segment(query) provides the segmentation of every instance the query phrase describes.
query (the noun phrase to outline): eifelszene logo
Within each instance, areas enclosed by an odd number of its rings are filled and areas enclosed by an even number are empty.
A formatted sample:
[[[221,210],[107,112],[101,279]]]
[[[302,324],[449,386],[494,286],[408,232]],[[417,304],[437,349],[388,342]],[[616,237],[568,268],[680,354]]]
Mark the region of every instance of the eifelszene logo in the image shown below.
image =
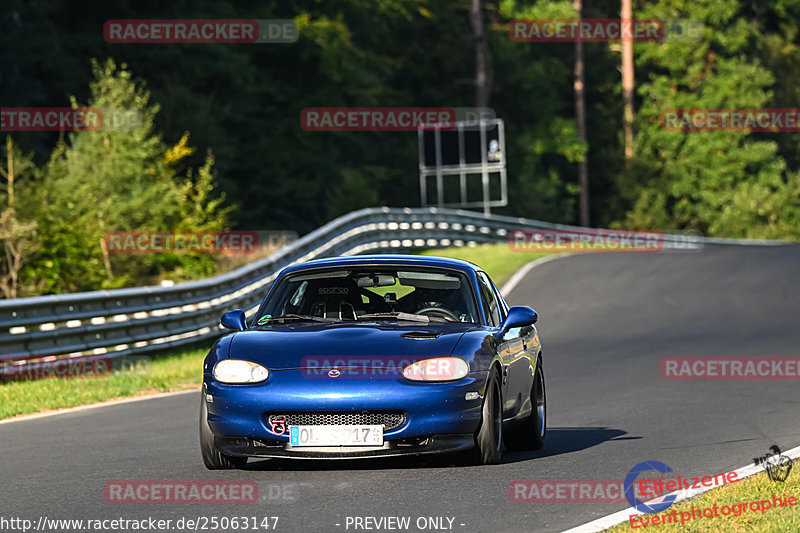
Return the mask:
[[[754,458],[754,465],[758,466],[759,464],[763,465],[766,472],[770,480],[784,482],[788,477],[793,465],[792,459],[787,456],[783,455],[780,449],[777,445],[773,445],[765,456]]]
[[[667,495],[661,502],[650,505],[639,499],[636,495],[634,489],[634,483],[641,473],[654,469],[661,473],[668,473],[673,471],[668,465],[658,461],[645,461],[634,466],[627,475],[624,482],[624,491],[626,498],[631,505],[633,507],[641,513],[657,513],[666,509],[672,505],[676,498],[674,494]]]

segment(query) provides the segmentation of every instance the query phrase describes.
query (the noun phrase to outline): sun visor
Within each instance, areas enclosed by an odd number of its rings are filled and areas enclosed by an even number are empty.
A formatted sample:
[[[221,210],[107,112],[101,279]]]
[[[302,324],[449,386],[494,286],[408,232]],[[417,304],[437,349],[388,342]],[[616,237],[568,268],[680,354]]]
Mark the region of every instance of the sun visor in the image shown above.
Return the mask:
[[[445,274],[425,272],[406,272],[400,271],[397,273],[400,284],[404,286],[411,286],[416,288],[450,290],[458,289],[462,286],[459,278]]]

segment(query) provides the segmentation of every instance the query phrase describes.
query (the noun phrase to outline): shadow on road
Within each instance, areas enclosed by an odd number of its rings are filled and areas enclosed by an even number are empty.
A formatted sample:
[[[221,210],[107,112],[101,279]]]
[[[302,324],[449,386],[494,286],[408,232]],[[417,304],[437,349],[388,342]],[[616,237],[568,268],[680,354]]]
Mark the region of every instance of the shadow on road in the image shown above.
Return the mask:
[[[622,430],[603,427],[563,427],[559,428],[548,428],[544,448],[536,451],[508,451],[504,453],[503,463],[514,463],[539,458],[570,453],[593,447],[607,441],[616,440],[632,440],[639,439],[643,437],[623,437],[628,433]]]
[[[452,454],[442,455],[376,458],[368,459],[297,460],[281,459],[251,459],[243,469],[255,471],[267,470],[288,471],[360,470],[426,468],[465,467],[464,457]],[[624,437],[626,431],[604,427],[566,427],[562,428],[548,428],[544,449],[536,451],[504,451],[503,464],[507,464],[574,452],[592,447],[607,441],[639,439],[643,437]]]

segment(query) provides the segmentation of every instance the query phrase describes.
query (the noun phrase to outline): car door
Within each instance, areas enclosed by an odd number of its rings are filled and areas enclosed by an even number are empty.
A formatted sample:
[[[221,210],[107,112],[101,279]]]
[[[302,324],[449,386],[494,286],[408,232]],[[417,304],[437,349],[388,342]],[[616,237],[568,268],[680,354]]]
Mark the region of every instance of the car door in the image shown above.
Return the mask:
[[[522,383],[519,374],[528,367],[525,357],[523,340],[520,334],[520,328],[515,328],[503,336],[499,341],[497,347],[498,354],[503,363],[502,389],[503,393],[503,417],[507,419],[515,416],[519,410],[525,398],[521,388]],[[477,272],[481,294],[481,298],[488,325],[495,327],[501,326],[505,316],[505,310],[501,300],[497,297],[493,285],[487,275],[483,272]]]
[[[513,374],[511,371],[508,379],[512,387],[517,390],[521,400],[517,409],[524,409],[523,415],[527,414],[533,403],[528,402],[533,383],[534,373],[537,364],[539,364],[538,357],[540,350],[540,343],[537,330],[533,324],[522,328],[512,328],[503,338],[518,339],[522,344],[523,351],[518,356],[515,363]],[[503,321],[508,311],[508,305],[494,284],[489,279],[497,299],[501,303],[500,307]],[[518,410],[516,414],[521,414]]]

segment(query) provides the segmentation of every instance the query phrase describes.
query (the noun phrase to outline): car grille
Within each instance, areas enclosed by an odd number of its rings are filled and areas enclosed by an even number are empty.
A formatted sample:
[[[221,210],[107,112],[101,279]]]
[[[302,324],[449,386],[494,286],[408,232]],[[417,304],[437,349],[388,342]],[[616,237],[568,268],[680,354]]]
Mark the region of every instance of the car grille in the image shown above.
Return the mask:
[[[286,426],[317,425],[382,425],[385,431],[394,429],[402,425],[406,419],[405,413],[401,412],[318,412],[297,412],[273,413],[269,415],[268,420],[271,428],[273,420],[284,418]]]

